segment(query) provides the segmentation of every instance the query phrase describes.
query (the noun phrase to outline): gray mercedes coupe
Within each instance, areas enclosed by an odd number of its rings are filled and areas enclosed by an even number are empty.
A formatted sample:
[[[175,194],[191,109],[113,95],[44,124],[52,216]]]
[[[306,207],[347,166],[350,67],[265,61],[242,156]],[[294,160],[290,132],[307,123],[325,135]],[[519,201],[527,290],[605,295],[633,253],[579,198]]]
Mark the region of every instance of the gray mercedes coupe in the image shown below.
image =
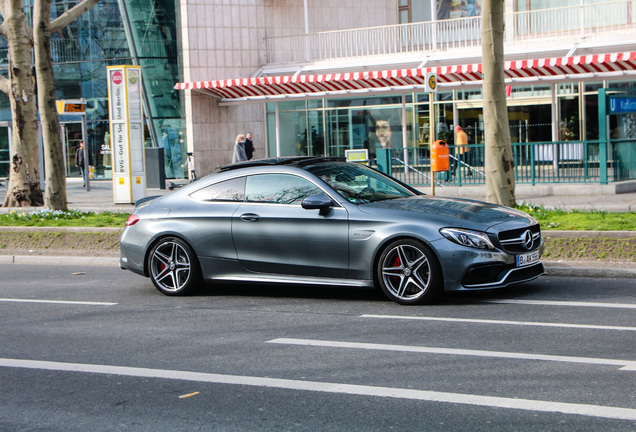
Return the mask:
[[[545,273],[540,260],[542,241],[539,223],[530,216],[514,209],[466,199],[452,199],[426,195],[399,181],[367,166],[346,161],[342,158],[293,157],[255,160],[219,168],[216,172],[161,197],[141,200],[129,218],[120,240],[121,250],[120,267],[151,278],[157,289],[168,296],[190,294],[207,281],[237,281],[255,283],[281,283],[368,287],[379,287],[391,299],[401,304],[420,304],[430,302],[443,291],[493,289],[531,280]]]

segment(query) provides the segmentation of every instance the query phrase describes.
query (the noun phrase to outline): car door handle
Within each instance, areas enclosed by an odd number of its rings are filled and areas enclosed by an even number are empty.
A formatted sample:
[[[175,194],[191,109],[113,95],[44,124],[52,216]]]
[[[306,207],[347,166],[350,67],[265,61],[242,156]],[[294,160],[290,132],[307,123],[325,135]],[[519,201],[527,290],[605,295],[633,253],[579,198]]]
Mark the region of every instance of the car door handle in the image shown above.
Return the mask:
[[[259,220],[260,219],[260,215],[251,213],[245,213],[240,216],[241,219],[245,221],[254,222]]]

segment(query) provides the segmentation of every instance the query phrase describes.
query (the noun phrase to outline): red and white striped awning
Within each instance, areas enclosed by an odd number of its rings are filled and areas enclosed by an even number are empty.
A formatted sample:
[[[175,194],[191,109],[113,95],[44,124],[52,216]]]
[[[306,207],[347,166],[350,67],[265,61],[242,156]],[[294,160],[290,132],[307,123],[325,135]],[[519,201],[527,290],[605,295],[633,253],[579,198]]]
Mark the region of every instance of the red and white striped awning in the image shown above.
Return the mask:
[[[197,90],[220,98],[225,102],[233,102],[317,96],[331,96],[384,91],[407,91],[411,89],[424,89],[427,75],[435,73],[439,87],[450,88],[467,84],[478,84],[483,80],[481,63],[462,65],[374,71],[310,75],[275,76],[222,80],[177,83],[174,88],[178,90]],[[548,79],[569,81],[587,78],[617,77],[628,74],[636,74],[636,52],[511,61],[504,62],[504,71],[507,83],[539,81]]]

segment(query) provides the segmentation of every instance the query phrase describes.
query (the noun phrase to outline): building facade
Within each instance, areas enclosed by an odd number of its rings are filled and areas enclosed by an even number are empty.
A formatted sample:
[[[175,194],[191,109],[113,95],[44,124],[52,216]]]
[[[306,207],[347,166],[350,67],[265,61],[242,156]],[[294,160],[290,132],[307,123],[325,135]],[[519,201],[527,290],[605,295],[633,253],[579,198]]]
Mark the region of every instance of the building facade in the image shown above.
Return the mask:
[[[217,166],[230,163],[236,135],[252,131],[257,157],[304,155],[343,156],[348,149],[367,149],[373,159],[378,148],[392,148],[406,171],[418,171],[427,159],[430,142],[440,139],[454,145],[454,126],[462,125],[474,150],[470,166],[483,167],[483,124],[481,82],[481,5],[479,0],[370,0],[362,4],[353,0],[182,0],[105,0],[52,38],[58,99],[87,99],[88,149],[94,154],[97,178],[111,178],[106,85],[106,65],[141,64],[145,94],[146,147],[163,147],[167,178],[182,178],[188,175],[186,152],[193,152],[197,174],[211,173]],[[513,143],[518,145],[519,163],[559,164],[561,155],[568,164],[599,162],[603,153],[599,138],[600,93],[622,91],[630,98],[636,86],[636,0],[505,0],[505,64],[510,130]],[[621,141],[611,145],[610,159],[618,154],[623,162],[634,158],[635,113],[608,116],[608,137]],[[7,98],[0,94],[0,177],[8,175],[11,118]],[[77,175],[73,158],[80,136],[79,118],[62,116],[68,176]],[[60,1],[53,5],[53,17],[77,3]],[[619,180],[636,174],[630,169],[615,172],[611,180]],[[426,81],[432,74],[437,79],[435,92],[431,92]]]
[[[256,157],[303,155],[343,156],[346,149],[367,148],[373,157],[376,147],[425,149],[434,138],[454,143],[454,126],[461,125],[468,133],[471,145],[483,144],[480,8],[479,1],[411,0],[369,2],[362,8],[355,1],[296,2],[254,1],[237,4],[218,3],[201,5],[194,2],[182,3],[182,33],[184,40],[184,81],[175,87],[184,93],[188,138],[197,159],[197,172],[209,172],[216,166],[230,163],[235,134],[253,131],[257,148]],[[505,53],[510,130],[513,143],[545,143],[539,148],[520,148],[520,160],[549,164],[562,157],[569,163],[599,160],[599,89],[632,91],[636,83],[635,58],[636,2],[628,1],[565,0],[558,2],[527,0],[505,1]],[[628,140],[634,139],[634,117],[632,113],[622,116],[609,116],[611,138]],[[399,79],[405,72],[437,75],[438,87],[432,98],[421,79]],[[625,160],[634,159],[633,142],[616,145]],[[388,123],[390,138],[376,134],[378,120]],[[426,157],[426,151],[403,156],[411,169],[414,161]],[[636,171],[617,173],[610,180],[630,178]],[[474,163],[483,167],[483,155],[474,152]],[[214,11],[214,24],[200,20]],[[563,142],[556,148],[546,143]]]

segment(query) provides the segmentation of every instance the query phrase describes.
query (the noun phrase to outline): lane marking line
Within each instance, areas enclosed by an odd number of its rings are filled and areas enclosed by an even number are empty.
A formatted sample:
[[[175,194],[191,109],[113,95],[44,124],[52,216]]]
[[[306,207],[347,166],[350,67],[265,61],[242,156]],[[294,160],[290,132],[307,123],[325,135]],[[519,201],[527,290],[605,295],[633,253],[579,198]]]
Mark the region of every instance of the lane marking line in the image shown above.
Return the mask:
[[[531,305],[554,306],[579,307],[610,308],[625,309],[636,309],[636,304],[609,303],[591,302],[565,301],[528,300],[509,300],[502,299],[498,300],[487,300],[481,301],[482,303],[505,304],[518,304]]]
[[[507,325],[530,326],[552,327],[565,328],[589,329],[602,330],[631,331],[636,331],[636,327],[605,326],[599,325],[574,324],[519,321],[496,320],[474,319],[451,318],[435,317],[408,316],[388,315],[362,314],[361,318],[404,320],[440,321],[447,322],[479,323],[484,324]]]
[[[265,342],[269,343],[306,346],[313,346],[354,349],[377,350],[388,351],[456,355],[512,359],[527,360],[535,360],[597,365],[621,366],[621,370],[632,371],[636,371],[636,361],[613,359],[593,358],[536,354],[462,349],[383,344],[333,341],[306,339],[284,338],[278,338]]]
[[[364,396],[381,397],[460,404],[487,407],[505,408],[538,412],[570,414],[594,417],[636,421],[636,409],[587,404],[565,403],[561,402],[488,396],[432,391],[326,382],[309,381],[206,373],[116,366],[0,358],[0,367],[4,367],[114,375],[149,378],[170,379],[187,381],[271,388]]]
[[[31,303],[58,304],[77,305],[105,306],[117,305],[117,303],[98,302],[76,301],[64,301],[48,300],[26,299],[20,299],[0,298],[0,302],[8,302]]]

